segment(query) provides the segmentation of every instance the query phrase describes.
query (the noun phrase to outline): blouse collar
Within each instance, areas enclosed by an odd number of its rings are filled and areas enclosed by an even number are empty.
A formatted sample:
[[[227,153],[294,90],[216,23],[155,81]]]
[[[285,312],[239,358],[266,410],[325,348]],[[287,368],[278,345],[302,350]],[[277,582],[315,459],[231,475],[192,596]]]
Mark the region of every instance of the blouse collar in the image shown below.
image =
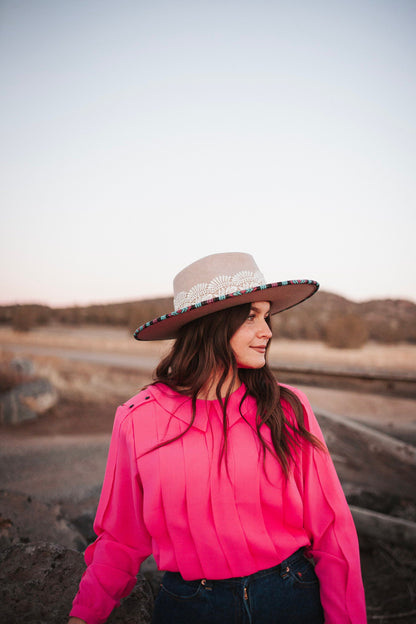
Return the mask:
[[[180,394],[162,383],[158,383],[148,388],[156,402],[165,410],[177,418],[189,425],[192,417],[192,401],[190,397]],[[246,391],[246,386],[243,384],[231,394],[227,408],[228,426],[231,427],[241,419],[241,414],[250,424],[254,425],[256,417],[256,400],[251,396],[247,396],[242,405],[240,414],[240,403]],[[192,426],[204,432],[207,430],[209,413],[213,407],[222,417],[222,407],[218,400],[209,400],[197,399],[195,419]]]

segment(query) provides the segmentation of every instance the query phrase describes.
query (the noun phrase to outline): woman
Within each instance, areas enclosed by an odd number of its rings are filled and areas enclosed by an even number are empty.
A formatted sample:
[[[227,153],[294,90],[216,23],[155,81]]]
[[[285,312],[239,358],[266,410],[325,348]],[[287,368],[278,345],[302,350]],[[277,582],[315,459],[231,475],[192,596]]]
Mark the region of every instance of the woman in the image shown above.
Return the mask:
[[[319,284],[309,280],[266,284],[251,255],[231,253],[208,256],[187,267],[174,279],[175,311],[140,326],[134,337],[141,340],[176,338],[169,354],[159,363],[153,383],[117,410],[103,489],[94,526],[99,539],[86,550],[87,567],[71,612],[70,623],[104,623],[112,609],[133,589],[141,562],[152,552],[160,569],[166,570],[154,610],[153,624],[217,624],[240,623],[364,624],[366,620],[357,538],[351,515],[319,428],[306,397],[297,390],[277,383],[265,361],[271,337],[270,316],[305,300],[316,292]]]

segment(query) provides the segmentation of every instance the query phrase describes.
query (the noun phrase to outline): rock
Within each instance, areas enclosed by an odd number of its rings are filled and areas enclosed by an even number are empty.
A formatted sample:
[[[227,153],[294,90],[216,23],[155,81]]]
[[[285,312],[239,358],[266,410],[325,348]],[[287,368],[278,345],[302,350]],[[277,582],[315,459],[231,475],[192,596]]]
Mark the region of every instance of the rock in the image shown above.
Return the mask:
[[[61,512],[82,535],[86,539],[88,543],[92,543],[96,538],[93,527],[98,501],[98,497],[90,497],[78,502],[68,501],[64,501],[61,505]],[[159,591],[161,582],[164,572],[159,570],[152,554],[142,564],[140,570],[141,575],[149,582],[154,598]]]
[[[79,582],[85,568],[82,554],[55,544],[45,543],[21,544],[12,546],[0,553],[0,622],[6,624],[64,624],[67,620],[73,599],[77,591]],[[153,598],[148,582],[139,575],[137,584],[131,595],[123,601],[121,606],[112,612],[107,624],[150,624],[153,605]]]
[[[57,391],[47,379],[37,379],[31,381],[25,382],[18,385],[8,391],[3,393],[0,397],[0,423],[13,424],[36,418],[38,414],[42,414],[55,405],[58,399]]]
[[[95,515],[94,513],[83,513],[72,519],[71,518],[71,522],[76,528],[83,536],[86,540],[89,543],[93,542],[96,538],[93,528],[93,526]]]
[[[405,519],[391,516],[370,510],[354,506],[350,506],[355,525],[359,536],[366,536],[377,540],[385,544],[392,544],[406,548],[412,549],[416,549],[416,523]]]
[[[63,516],[68,519],[71,524],[76,527],[86,540],[89,543],[93,542],[96,538],[93,528],[99,497],[98,495],[96,496],[89,496],[81,500],[67,499],[60,503],[61,511]]]
[[[398,494],[416,502],[415,480],[416,476],[416,447],[406,443],[349,418],[322,410],[317,410],[316,414],[341,481],[356,485],[373,492],[379,496],[385,495],[389,496]]]
[[[29,543],[41,541],[49,541],[58,543],[68,548],[79,550],[84,550],[87,544],[82,534],[69,522],[62,516],[60,505],[48,505],[22,494],[0,490],[0,548],[4,549],[11,545],[21,543]]]
[[[21,375],[28,376],[33,375],[35,371],[34,365],[32,361],[25,358],[19,357],[15,357],[10,361],[9,366],[14,371]]]
[[[143,562],[140,569],[140,573],[147,579],[151,587],[154,597],[156,597],[160,589],[160,586],[164,572],[159,570],[155,561],[153,555],[151,555]]]

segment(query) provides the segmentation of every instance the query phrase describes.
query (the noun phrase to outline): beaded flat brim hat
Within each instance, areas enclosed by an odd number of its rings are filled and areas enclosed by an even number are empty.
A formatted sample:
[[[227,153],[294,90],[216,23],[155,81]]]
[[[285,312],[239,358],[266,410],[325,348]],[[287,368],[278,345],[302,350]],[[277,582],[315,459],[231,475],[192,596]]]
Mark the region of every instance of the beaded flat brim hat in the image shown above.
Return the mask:
[[[138,340],[159,340],[175,338],[178,329],[196,319],[227,308],[257,301],[269,301],[271,305],[270,311],[272,315],[292,307],[311,297],[320,287],[316,281],[306,279],[267,283],[251,255],[244,253],[222,253],[207,256],[193,263],[178,273],[174,279],[174,311],[154,319],[140,326],[135,332],[134,337]]]

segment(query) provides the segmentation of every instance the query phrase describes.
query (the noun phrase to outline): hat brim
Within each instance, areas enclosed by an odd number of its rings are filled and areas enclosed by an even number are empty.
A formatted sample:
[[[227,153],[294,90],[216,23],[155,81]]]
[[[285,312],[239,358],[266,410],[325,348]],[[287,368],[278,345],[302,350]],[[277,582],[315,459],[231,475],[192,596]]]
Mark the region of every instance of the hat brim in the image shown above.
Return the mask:
[[[319,284],[312,280],[294,280],[263,285],[214,298],[167,314],[154,319],[140,326],[134,333],[135,339],[144,341],[174,339],[179,328],[196,319],[221,310],[251,302],[260,301],[270,301],[271,305],[270,311],[272,315],[295,306],[312,296],[319,289]]]

